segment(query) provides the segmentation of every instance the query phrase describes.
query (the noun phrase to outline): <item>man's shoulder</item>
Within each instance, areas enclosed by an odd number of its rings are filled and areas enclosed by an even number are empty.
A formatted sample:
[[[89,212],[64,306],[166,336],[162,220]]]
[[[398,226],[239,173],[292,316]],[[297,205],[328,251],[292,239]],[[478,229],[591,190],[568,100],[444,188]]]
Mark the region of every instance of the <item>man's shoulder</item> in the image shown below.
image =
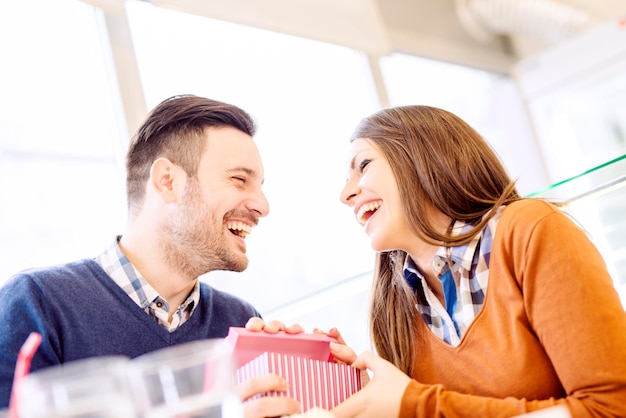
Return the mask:
[[[212,286],[205,282],[200,281],[200,290],[201,298],[207,297],[216,300],[222,300],[226,302],[240,303],[250,305],[250,303],[239,297],[230,293],[216,288]]]
[[[239,297],[225,291],[214,288],[207,283],[200,281],[200,293],[201,303],[208,303],[215,309],[226,308],[230,311],[242,311],[256,313],[257,311],[251,303]]]
[[[230,327],[244,327],[247,322],[251,317],[260,316],[260,313],[256,310],[252,304],[236,296],[224,291],[214,288],[206,283],[200,282],[200,298],[199,305],[192,316],[197,321],[201,323],[199,332],[203,332],[203,338],[222,338],[227,336]]]
[[[33,286],[42,287],[47,287],[65,284],[72,286],[71,282],[78,281],[84,281],[85,277],[89,275],[94,275],[98,270],[98,265],[91,259],[83,259],[66,263],[53,265],[42,267],[36,267],[23,270],[13,275],[4,285],[8,287],[29,287]]]

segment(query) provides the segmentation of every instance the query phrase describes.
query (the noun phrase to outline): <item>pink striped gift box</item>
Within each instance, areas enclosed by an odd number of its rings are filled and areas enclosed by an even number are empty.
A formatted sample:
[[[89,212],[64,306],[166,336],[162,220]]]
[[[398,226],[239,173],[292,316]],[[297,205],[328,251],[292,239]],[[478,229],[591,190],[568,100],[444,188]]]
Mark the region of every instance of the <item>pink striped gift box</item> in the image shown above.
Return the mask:
[[[303,413],[313,408],[331,409],[359,390],[367,383],[367,374],[348,365],[333,363],[328,343],[335,340],[327,335],[302,333],[298,334],[289,334],[282,332],[274,334],[250,331],[243,328],[231,327],[226,340],[231,344],[236,367],[236,384],[251,378],[271,373],[280,375],[290,383],[290,390],[286,392],[269,392],[258,396],[287,396],[299,400]]]
[[[303,413],[313,408],[331,409],[346,399],[361,388],[361,376],[359,370],[347,365],[277,353],[266,352],[236,370],[236,382],[239,383],[253,377],[264,375],[270,373],[278,374],[287,380],[290,384],[290,389],[285,392],[270,392],[254,397],[267,396],[286,396],[299,400]]]

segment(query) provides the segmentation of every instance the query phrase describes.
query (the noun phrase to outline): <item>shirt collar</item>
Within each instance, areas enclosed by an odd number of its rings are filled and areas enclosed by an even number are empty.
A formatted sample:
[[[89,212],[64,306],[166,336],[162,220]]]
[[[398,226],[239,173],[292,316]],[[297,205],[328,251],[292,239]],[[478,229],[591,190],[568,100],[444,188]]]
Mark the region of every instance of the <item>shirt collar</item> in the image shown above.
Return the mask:
[[[453,273],[462,269],[468,271],[471,269],[473,260],[484,231],[482,231],[469,242],[460,246],[448,247],[443,246],[439,247],[432,261],[432,268],[436,275],[440,276],[446,273],[449,268],[448,263],[448,258],[452,263],[452,267]],[[408,272],[416,274],[421,278],[424,276],[418,271],[417,267],[409,255],[407,254],[404,264],[405,278]],[[452,229],[453,236],[469,231],[474,226],[461,221],[456,221]]]
[[[153,287],[147,281],[129,260],[122,251],[119,245],[119,241],[122,236],[117,236],[114,242],[97,257],[96,261],[113,280],[117,284],[118,284],[133,301],[143,309],[145,309],[160,300],[165,301]],[[193,311],[197,306],[200,298],[200,291],[199,280],[196,284],[190,294],[179,308],[185,309],[187,306],[191,306]],[[192,301],[194,305],[190,305]]]

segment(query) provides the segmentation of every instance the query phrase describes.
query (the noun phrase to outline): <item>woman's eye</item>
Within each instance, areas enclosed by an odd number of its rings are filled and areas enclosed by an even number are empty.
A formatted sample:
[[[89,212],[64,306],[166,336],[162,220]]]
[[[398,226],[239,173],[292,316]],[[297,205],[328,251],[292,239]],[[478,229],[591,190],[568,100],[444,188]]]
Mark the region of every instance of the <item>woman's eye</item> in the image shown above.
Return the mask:
[[[368,159],[364,159],[359,165],[359,169],[361,173],[365,170],[366,166],[372,161]]]

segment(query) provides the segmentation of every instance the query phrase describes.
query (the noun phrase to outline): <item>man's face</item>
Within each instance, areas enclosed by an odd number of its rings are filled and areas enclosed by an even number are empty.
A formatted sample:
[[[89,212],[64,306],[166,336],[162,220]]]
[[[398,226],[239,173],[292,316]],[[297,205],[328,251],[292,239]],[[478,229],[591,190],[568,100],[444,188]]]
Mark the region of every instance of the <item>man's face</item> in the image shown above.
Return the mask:
[[[188,178],[183,200],[173,208],[165,232],[166,256],[168,261],[192,277],[196,277],[209,271],[220,270],[243,271],[248,266],[245,238],[257,223],[259,218],[269,214],[269,205],[261,188],[264,174],[262,163],[257,147],[250,136],[233,128],[208,128],[208,145],[200,161],[197,178]]]

